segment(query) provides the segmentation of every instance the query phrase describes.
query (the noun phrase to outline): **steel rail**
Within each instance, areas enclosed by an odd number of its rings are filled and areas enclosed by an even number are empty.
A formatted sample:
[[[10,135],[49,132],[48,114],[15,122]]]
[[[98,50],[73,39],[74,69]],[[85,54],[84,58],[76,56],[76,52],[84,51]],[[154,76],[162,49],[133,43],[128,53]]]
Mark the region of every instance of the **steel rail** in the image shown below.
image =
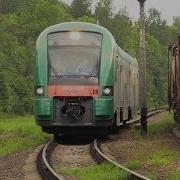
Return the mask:
[[[151,117],[164,111],[168,110],[168,107],[160,107],[162,108],[152,109],[148,110],[147,118],[149,119]],[[139,116],[137,119],[133,119],[129,121],[126,122],[128,126],[129,125],[133,125],[141,123],[140,120],[141,120]]]
[[[40,152],[38,156],[39,156],[39,160],[37,160],[37,164],[38,170],[41,175],[43,178],[44,179],[59,180],[63,180],[66,179],[62,176],[57,174],[53,168],[51,166],[47,159],[48,155],[50,155],[52,151],[53,148],[54,150],[54,147],[53,147],[55,143],[54,141],[51,141],[47,143]],[[140,179],[145,180],[150,180],[150,179],[135,172],[121,165],[107,157],[106,155],[102,153],[100,149],[99,149],[97,144],[98,140],[96,138],[94,141],[94,149],[98,154],[101,158],[122,169],[128,172],[134,176]],[[159,109],[155,109],[150,111],[148,115],[148,118],[156,114],[161,112],[168,108],[163,108]],[[136,120],[132,122],[136,122],[134,123],[140,122],[139,119]],[[131,122],[128,123],[131,124]],[[40,165],[38,164],[41,163]],[[43,169],[40,169],[41,168]]]
[[[93,158],[94,156],[95,158],[98,163],[102,163],[103,159],[104,160],[125,171],[129,173],[135,177],[142,180],[152,180],[149,178],[144,176],[129,169],[123,166],[112,160],[101,151],[99,147],[98,149],[98,139],[95,139],[93,143],[93,150],[91,150]],[[149,118],[166,110],[167,110],[167,107],[162,107],[164,108],[153,109],[148,111],[147,119],[148,118]],[[137,119],[127,122],[127,124],[131,124],[129,125],[140,123],[140,118],[137,118]]]
[[[94,148],[95,150],[101,158],[110,163],[129,173],[135,177],[142,180],[152,180],[148,178],[129,169],[123,166],[112,160],[103,153],[102,152],[98,147],[98,139],[95,139],[93,143],[94,144]]]
[[[64,177],[60,175],[59,176],[51,166],[47,159],[48,155],[48,151],[51,151],[48,149],[52,149],[52,146],[54,146],[54,141],[51,141],[47,143],[43,148],[39,155],[40,156],[39,159],[40,157],[40,162],[38,160],[37,163],[42,163],[41,164],[41,166],[39,166],[38,164],[36,165],[40,167],[44,169],[40,169],[38,168],[39,173],[40,171],[41,176],[43,176],[43,179],[60,180],[64,180]],[[42,172],[43,170],[43,174]],[[53,148],[54,150],[54,147]]]

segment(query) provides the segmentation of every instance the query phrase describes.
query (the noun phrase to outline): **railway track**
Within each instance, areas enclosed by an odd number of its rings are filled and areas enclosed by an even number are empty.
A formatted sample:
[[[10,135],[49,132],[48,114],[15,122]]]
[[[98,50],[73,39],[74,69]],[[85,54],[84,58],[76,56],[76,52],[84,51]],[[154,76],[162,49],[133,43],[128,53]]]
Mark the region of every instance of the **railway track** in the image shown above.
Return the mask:
[[[43,179],[44,180],[64,180],[64,177],[60,175],[58,175],[52,167],[51,163],[50,162],[50,157],[52,152],[57,145],[58,143],[54,141],[50,141],[52,142],[47,143],[41,150],[38,156],[37,161],[37,168],[39,173]]]
[[[100,164],[106,161],[121,169],[127,172],[131,175],[131,178],[129,179],[135,179],[146,180],[150,180],[150,179],[142,175],[127,168],[112,160],[106,155],[102,152],[100,147],[101,145],[101,140],[99,139],[95,139],[93,143],[91,143],[90,147],[90,151],[92,156],[96,161],[99,165]],[[165,108],[153,109],[148,111],[147,119],[148,118],[149,118],[166,110],[167,110],[166,106]],[[137,119],[130,121],[126,124],[132,125],[139,124],[140,122],[140,118],[137,118]]]
[[[147,116],[147,118],[149,118],[164,111],[168,110],[168,107],[161,107],[163,108],[153,109],[149,110]],[[140,116],[135,119],[133,119],[127,122],[128,125],[133,125],[137,124],[138,125],[139,124],[140,126]]]
[[[93,143],[92,143],[90,147],[91,147],[90,152],[91,150],[92,157],[96,160],[98,164],[100,164],[104,162],[107,162],[121,169],[122,170],[126,171],[131,176],[130,179],[135,179],[146,180],[150,180],[150,179],[142,175],[127,168],[121,165],[115,161],[112,160],[106,155],[101,151],[100,144],[101,141],[97,139],[95,139]]]
[[[37,168],[39,173],[42,177],[45,180],[50,180],[48,179],[55,180],[63,180],[66,179],[62,176],[57,174],[53,168],[50,162],[50,158],[52,153],[54,149],[58,144],[56,141],[51,141],[44,146],[39,153],[37,160]],[[91,155],[95,161],[99,164],[100,164],[105,161],[106,161],[129,173],[132,177],[133,179],[150,180],[150,179],[129,169],[123,166],[112,160],[101,151],[100,146],[101,142],[100,139],[95,139],[90,145],[90,149]],[[156,109],[148,111],[148,118],[152,117],[152,116],[162,112],[163,111],[167,109],[168,108],[163,108],[159,109]],[[129,124],[135,124],[140,123],[140,119],[136,119],[128,123]]]

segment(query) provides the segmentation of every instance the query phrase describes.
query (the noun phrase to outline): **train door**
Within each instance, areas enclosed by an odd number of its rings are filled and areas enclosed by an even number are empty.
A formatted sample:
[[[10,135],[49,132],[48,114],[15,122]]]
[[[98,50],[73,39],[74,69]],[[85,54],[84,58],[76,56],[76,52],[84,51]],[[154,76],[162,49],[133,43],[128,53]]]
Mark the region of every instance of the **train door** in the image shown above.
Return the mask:
[[[121,69],[122,67],[119,63],[118,66],[117,75],[118,89],[118,96],[117,97],[118,101],[118,105],[117,118],[117,124],[119,127],[122,118],[121,115]]]
[[[172,76],[173,78],[172,72],[173,74],[172,67],[172,58],[173,56],[172,51],[172,47],[171,45],[168,49],[168,101],[169,109],[172,108],[172,83],[173,85],[172,81],[173,83]]]
[[[138,115],[139,107],[139,71],[137,67],[136,69],[135,73],[136,71],[135,76],[135,101],[136,115]]]
[[[173,48],[172,56],[171,63],[171,100],[174,101],[175,99],[174,100],[175,96],[175,92],[176,94],[175,89],[175,70],[176,72],[175,67],[175,59],[176,61],[175,54],[175,49]]]
[[[124,120],[123,113],[124,115],[123,111],[124,113],[124,107],[123,109],[124,105],[124,72],[123,67],[124,66],[120,65],[120,77],[119,86],[119,90],[120,104],[120,120],[121,122]]]
[[[118,78],[117,80],[118,76],[118,70],[117,66],[118,62],[117,59],[115,59],[114,64],[114,94],[113,92],[114,96],[114,112],[118,111],[117,110],[118,104]]]
[[[129,77],[130,81],[130,91],[129,89],[130,93],[130,99],[129,106],[131,110],[131,118],[133,116],[134,112],[134,101],[135,103],[134,95],[135,97],[134,90],[134,70],[132,65],[130,65],[130,79]]]
[[[175,61],[175,77],[176,89],[175,87],[176,91],[175,90],[176,96],[175,94],[176,97],[176,102],[179,103],[180,103],[180,61],[179,63],[180,59],[179,56],[179,52],[178,48],[176,48]]]
[[[127,120],[128,119],[128,115],[129,101],[129,71],[126,69],[124,72],[124,95],[123,93],[124,99],[123,112],[123,116],[124,120]]]

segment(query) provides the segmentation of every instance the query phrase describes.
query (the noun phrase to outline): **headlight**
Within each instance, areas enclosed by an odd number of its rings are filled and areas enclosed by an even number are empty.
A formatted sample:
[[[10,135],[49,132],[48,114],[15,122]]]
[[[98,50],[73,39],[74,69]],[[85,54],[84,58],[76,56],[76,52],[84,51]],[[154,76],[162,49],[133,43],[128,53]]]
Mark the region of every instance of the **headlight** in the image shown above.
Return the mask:
[[[108,96],[113,94],[112,91],[112,87],[104,87],[103,92],[104,95]]]
[[[37,95],[43,95],[44,93],[44,88],[41,86],[37,86],[35,89],[36,96]]]

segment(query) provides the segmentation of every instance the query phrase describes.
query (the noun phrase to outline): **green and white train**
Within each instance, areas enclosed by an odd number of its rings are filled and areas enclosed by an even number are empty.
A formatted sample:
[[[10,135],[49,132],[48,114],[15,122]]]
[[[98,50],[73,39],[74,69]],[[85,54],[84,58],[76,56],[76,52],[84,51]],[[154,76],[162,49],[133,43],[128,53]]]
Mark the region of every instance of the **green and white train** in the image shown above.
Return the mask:
[[[53,134],[98,134],[105,133],[112,129],[116,128],[137,115],[139,104],[138,100],[139,94],[138,88],[139,78],[138,65],[137,60],[129,55],[117,45],[114,38],[110,32],[105,28],[95,24],[76,22],[59,24],[49,27],[42,32],[37,40],[36,51],[35,82],[35,93],[36,97],[35,108],[35,115],[37,123],[45,132]]]

